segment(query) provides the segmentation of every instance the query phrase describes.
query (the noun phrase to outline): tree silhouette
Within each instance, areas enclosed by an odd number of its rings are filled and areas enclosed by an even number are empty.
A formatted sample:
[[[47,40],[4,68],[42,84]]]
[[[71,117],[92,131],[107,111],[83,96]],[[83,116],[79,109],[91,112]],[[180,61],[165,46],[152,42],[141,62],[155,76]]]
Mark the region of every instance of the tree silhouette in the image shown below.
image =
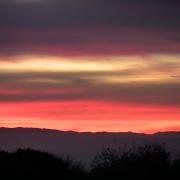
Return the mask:
[[[158,143],[151,143],[153,144],[143,145],[145,146],[135,147],[130,149],[125,152],[121,153],[118,149],[114,149],[108,148],[104,150],[94,158],[94,159],[91,166],[91,178],[94,179],[121,179],[119,178],[126,179],[135,179],[133,178],[150,180],[158,178],[160,179],[164,179],[168,178],[169,172],[169,153],[168,153],[163,145]]]
[[[172,179],[177,180],[179,180],[180,178],[180,158],[177,159],[176,159],[172,162],[171,169],[171,175]]]

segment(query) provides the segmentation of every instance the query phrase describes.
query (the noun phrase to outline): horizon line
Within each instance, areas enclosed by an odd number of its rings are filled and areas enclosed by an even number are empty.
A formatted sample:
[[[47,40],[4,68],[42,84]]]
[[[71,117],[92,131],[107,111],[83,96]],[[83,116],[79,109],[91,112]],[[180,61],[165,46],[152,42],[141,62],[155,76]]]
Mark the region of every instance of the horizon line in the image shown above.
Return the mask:
[[[83,131],[67,130],[53,129],[49,128],[45,128],[31,127],[6,127],[0,126],[0,129],[27,129],[42,130],[52,131],[65,132],[80,133],[78,134],[88,133],[95,134],[102,133],[117,134],[123,133],[126,134],[124,133],[135,134],[151,135],[154,135],[160,133],[180,133],[180,131],[174,131],[176,130],[168,131],[158,131],[151,133],[140,132],[130,131],[120,131],[116,132],[110,131]]]

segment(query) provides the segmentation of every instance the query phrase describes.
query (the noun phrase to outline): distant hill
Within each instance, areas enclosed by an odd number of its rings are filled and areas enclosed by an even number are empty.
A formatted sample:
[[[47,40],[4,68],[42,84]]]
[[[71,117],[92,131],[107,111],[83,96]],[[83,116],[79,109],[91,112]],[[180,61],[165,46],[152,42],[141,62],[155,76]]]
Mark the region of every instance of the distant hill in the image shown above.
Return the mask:
[[[165,143],[167,148],[173,155],[180,154],[180,132],[168,132],[158,133],[151,135],[136,133],[126,132],[128,133],[115,133],[103,132],[95,133],[85,132],[81,133],[70,131],[66,132],[62,131],[45,129],[23,128],[0,128],[0,149],[2,150],[13,151],[19,148],[32,148],[37,150],[46,151],[58,155],[69,155],[73,157],[78,160],[86,161],[90,161],[96,153],[101,151],[103,147],[121,147],[122,149],[130,146],[139,145],[150,142],[155,141]]]

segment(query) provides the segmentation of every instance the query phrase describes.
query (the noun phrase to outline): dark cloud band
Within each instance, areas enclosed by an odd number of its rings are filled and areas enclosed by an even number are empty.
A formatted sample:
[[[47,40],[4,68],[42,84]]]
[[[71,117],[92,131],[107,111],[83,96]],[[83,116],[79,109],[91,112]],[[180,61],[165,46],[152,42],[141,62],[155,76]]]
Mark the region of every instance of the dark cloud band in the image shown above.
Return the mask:
[[[0,54],[4,55],[11,54],[42,54],[46,53],[50,54],[67,55],[74,55],[112,54],[163,53],[176,53],[180,51],[180,27],[179,18],[180,20],[179,1],[174,0],[170,1],[152,0],[153,1],[143,0],[110,0],[100,0],[96,1],[84,0],[86,1],[78,0],[74,1],[70,0],[64,1],[59,0],[47,1],[29,1],[29,3],[25,3],[22,1],[10,1],[0,1]]]
[[[15,74],[1,74],[0,77],[1,81],[0,96],[0,102],[7,102],[38,101],[50,101],[55,100],[59,101],[64,100],[70,101],[71,100],[89,100],[110,101],[118,103],[145,104],[169,105],[176,106],[180,107],[180,94],[179,96],[180,88],[180,83],[146,83],[148,82],[140,83],[127,83],[111,84],[100,82],[93,81],[90,77],[102,75],[105,73],[93,73],[95,74],[87,73],[44,73],[46,74],[38,73],[17,73]],[[39,81],[28,81],[33,79],[39,79]],[[66,82],[68,82],[68,84],[62,82],[62,78]],[[118,74],[122,76],[123,74]],[[126,76],[128,74],[124,74]],[[53,79],[53,83],[51,82]]]

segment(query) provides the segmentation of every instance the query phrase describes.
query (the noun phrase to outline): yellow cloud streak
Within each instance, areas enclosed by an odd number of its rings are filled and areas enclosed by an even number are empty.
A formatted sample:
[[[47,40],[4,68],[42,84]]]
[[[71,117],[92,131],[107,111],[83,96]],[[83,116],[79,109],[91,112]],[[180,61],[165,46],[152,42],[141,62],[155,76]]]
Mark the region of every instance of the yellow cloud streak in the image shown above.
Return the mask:
[[[79,72],[86,71],[84,72],[97,71],[114,71],[121,70],[129,68],[129,66],[134,66],[138,63],[139,63],[137,59],[135,59],[131,60],[131,58],[127,59],[127,58],[122,61],[118,59],[113,59],[109,58],[104,60],[102,59],[94,60],[96,59],[84,58],[86,57],[82,58],[75,59],[75,58],[71,59],[54,57],[40,57],[26,56],[22,56],[24,57],[19,57],[14,61],[1,61],[0,66],[0,70],[3,71],[9,71],[20,72],[24,71],[37,72]]]
[[[166,72],[162,72],[162,68],[159,72],[158,68],[162,66],[162,67],[166,66],[166,62],[171,63],[171,65],[176,65],[180,60],[180,55],[150,55],[145,57],[139,56],[123,56],[101,57],[97,57],[97,59],[88,57],[72,58],[55,57],[45,56],[20,56],[8,61],[6,60],[0,60],[0,72],[38,72],[42,73],[51,72],[67,72],[71,73],[92,72],[99,72],[99,75],[85,75],[81,78],[94,80],[95,82],[108,83],[148,82],[160,82],[179,81],[178,74],[178,66],[174,69],[171,67],[171,72],[167,72],[168,66],[166,68]],[[60,83],[60,81],[47,78],[43,78],[39,79],[30,79],[26,81],[34,82],[47,82]],[[123,71],[127,71],[132,72],[132,74],[118,75],[113,75],[114,72],[119,73]],[[109,74],[102,74],[100,73],[105,73],[109,71]],[[62,79],[61,78],[61,82],[67,81]]]

